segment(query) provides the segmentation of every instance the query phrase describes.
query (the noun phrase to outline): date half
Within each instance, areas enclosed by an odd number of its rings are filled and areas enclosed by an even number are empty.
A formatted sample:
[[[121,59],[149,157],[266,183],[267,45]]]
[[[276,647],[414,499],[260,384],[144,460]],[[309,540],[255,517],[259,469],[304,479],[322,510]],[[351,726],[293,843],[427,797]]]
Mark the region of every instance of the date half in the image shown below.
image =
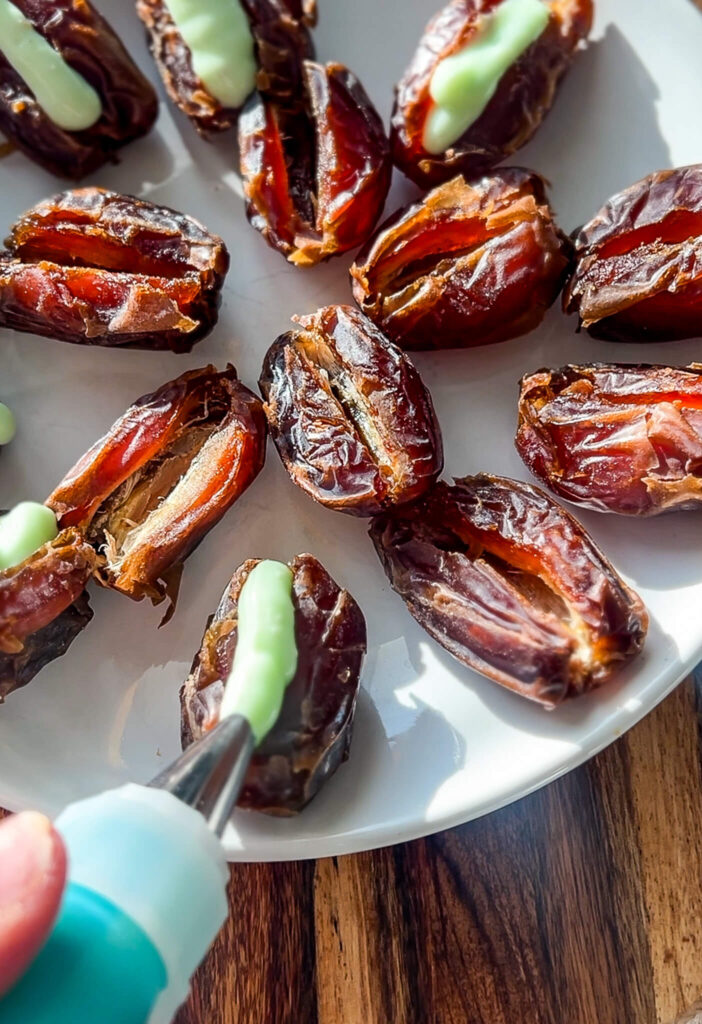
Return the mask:
[[[225,243],[191,217],[146,201],[93,187],[65,191],[38,204],[19,218],[6,241],[7,251],[0,256],[0,325],[77,344],[188,351],[216,324],[222,284],[230,262]]]
[[[260,383],[272,437],[292,481],[321,504],[338,511],[367,516],[420,495],[438,478],[444,465],[441,433],[430,396],[412,362],[359,311],[349,306],[328,306],[309,316],[296,318],[300,328],[280,336],[266,353]]]
[[[311,266],[360,245],[368,237],[383,208],[390,181],[391,170],[389,144],[380,118],[358,79],[344,65],[304,62],[302,88],[295,102],[281,102],[256,92],[244,109],[239,120],[240,161],[249,221],[270,245],[299,267]]]
[[[76,179],[83,177],[110,159],[118,148],[149,131],[157,116],[158,102],[154,89],[132,60],[109,24],[88,0],[11,0],[31,25],[98,94],[102,108],[101,116],[91,127],[80,131],[65,131],[48,117],[23,79],[3,53],[0,39],[0,130],[32,159],[59,176]]]
[[[350,271],[354,298],[364,312],[396,343],[405,349],[462,348],[502,341],[526,333],[537,326],[560,292],[571,263],[572,244],[558,228],[546,196],[545,183],[538,175],[520,168],[506,168],[470,183],[460,176],[434,189],[419,201],[401,210],[384,223],[358,256]]]
[[[398,84],[391,123],[391,144],[394,163],[409,177],[422,187],[429,187],[462,173],[469,177],[485,171],[511,155],[533,136],[553,104],[558,86],[591,28],[593,13],[592,0],[551,0],[549,19],[543,32],[502,75],[494,93],[481,114],[454,143],[441,153],[428,153],[424,144],[426,123],[435,105],[430,90],[433,75],[440,63],[468,47],[480,36],[485,22],[503,0],[451,0],[430,22],[408,67]]]
[[[348,756],[361,669],[366,650],[366,627],[363,614],[351,595],[339,587],[313,555],[301,554],[291,561],[298,661],[295,676],[287,688],[279,719],[253,755],[237,805],[279,816],[300,812]],[[213,617],[209,622],[189,676],[181,690],[182,740],[184,748],[217,724],[225,681],[232,667],[237,640],[237,604],[242,585],[258,560],[250,559],[237,569]]]
[[[314,56],[314,47],[309,30],[316,22],[316,0],[231,0],[241,4],[250,26],[257,68],[256,86],[264,94],[288,100],[300,93],[303,61]],[[137,12],[147,29],[150,48],[169,97],[203,135],[226,130],[236,124],[239,109],[224,105],[208,88],[194,69],[191,51],[178,29],[164,0],[137,0]]]
[[[266,423],[261,401],[239,382],[233,366],[220,373],[212,366],[188,372],[135,402],[74,466],[46,502],[56,512],[61,527],[78,526],[102,557],[95,574],[99,582],[137,600],[148,597],[156,604],[168,596],[174,603],[184,560],[257,476],[265,458]]]
[[[645,365],[595,364],[541,370],[525,376],[521,381],[516,446],[527,467],[559,496],[584,507],[607,512],[643,516],[702,507],[702,365],[694,364],[687,368]]]
[[[53,541],[44,545],[22,563],[0,572],[0,703],[14,690],[27,684],[46,664],[64,654],[77,635],[93,617],[84,588],[97,565],[97,554],[78,529],[64,529]]]
[[[513,691],[551,708],[606,682],[618,666],[641,651],[649,621],[641,600],[621,579],[578,522],[536,486],[483,474],[456,480],[454,487],[442,482],[418,502],[374,519],[370,533],[388,578],[412,614],[428,633],[460,661]]]
[[[563,308],[568,313],[577,313],[580,323],[593,337],[617,341],[662,341],[702,336],[702,164],[652,174],[611,198],[593,219],[581,229],[576,238],[576,264],[563,296]]]

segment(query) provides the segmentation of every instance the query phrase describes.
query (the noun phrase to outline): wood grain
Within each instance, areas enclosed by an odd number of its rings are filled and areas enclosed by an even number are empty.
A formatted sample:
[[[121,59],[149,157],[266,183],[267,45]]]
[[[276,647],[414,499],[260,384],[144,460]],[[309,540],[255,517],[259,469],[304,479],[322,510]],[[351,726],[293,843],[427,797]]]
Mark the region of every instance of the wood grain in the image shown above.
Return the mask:
[[[178,1016],[178,1024],[537,1024],[666,1024],[702,994],[702,804],[701,733],[702,683],[690,679],[638,726],[588,764],[528,798],[486,818],[424,840],[356,856],[299,864],[233,866],[230,890],[232,917],[194,982],[192,999]]]

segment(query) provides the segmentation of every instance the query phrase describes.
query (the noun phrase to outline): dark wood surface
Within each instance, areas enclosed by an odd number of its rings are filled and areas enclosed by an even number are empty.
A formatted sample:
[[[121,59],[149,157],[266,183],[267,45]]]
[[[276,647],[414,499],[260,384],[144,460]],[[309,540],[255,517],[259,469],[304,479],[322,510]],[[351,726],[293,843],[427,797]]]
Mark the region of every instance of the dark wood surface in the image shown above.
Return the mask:
[[[361,855],[302,863],[232,866],[230,888],[231,917],[195,981],[190,1003],[178,1016],[178,1024],[650,1024],[672,1021],[702,994],[702,681],[689,679],[633,730],[586,765],[535,794],[495,814],[431,838]]]

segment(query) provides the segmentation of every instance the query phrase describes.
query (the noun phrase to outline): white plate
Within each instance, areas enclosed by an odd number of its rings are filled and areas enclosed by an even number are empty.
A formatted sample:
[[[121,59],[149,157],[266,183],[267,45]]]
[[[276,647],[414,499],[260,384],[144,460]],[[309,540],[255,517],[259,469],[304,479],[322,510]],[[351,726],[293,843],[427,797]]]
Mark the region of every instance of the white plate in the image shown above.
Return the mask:
[[[702,656],[702,555],[699,518],[689,513],[645,522],[585,512],[579,517],[648,605],[652,625],[646,651],[613,685],[549,714],[463,668],[424,634],[389,588],[366,534],[366,523],[321,509],[290,483],[271,445],[263,474],[187,562],[176,616],[159,631],[161,611],[94,588],[94,619],[70,650],[0,708],[0,805],[56,811],[68,801],[130,779],[147,781],[178,753],[178,693],[209,614],[235,567],[249,555],[285,559],[308,549],[356,596],[366,615],[370,637],[350,759],[303,814],[287,821],[238,812],[226,838],[232,860],[276,860],[341,854],[420,836],[476,817],[522,796],[579,764],[629,728],[657,703]],[[75,460],[135,398],[191,367],[232,359],[244,381],[255,388],[263,353],[292,315],[331,302],[350,302],[346,257],[313,271],[294,271],[246,224],[231,135],[209,146],[164,102],[155,133],[124,151],[123,164],[96,173],[91,181],[183,209],[223,235],[233,255],[219,325],[189,356],[89,349],[5,331],[0,338],[0,396],[19,413],[20,433],[0,459],[0,508],[26,498],[42,500]],[[594,39],[566,79],[552,115],[516,161],[549,177],[560,224],[569,231],[590,216],[610,194],[653,170],[701,159],[702,17],[687,0],[633,0],[600,0]],[[517,380],[525,370],[577,360],[611,359],[685,362],[701,356],[699,341],[630,348],[591,341],[555,308],[538,331],[512,342],[472,351],[418,355],[416,361],[434,397],[445,438],[448,477],[484,470],[527,478],[512,445]],[[358,74],[384,116],[389,115],[392,85],[402,71],[434,6],[433,0],[320,0],[321,17],[316,36],[320,58],[344,61]],[[0,231],[28,206],[60,189],[59,183],[18,154],[0,162]],[[108,0],[100,4],[146,72],[156,78],[132,4]],[[389,207],[415,194],[398,173]]]

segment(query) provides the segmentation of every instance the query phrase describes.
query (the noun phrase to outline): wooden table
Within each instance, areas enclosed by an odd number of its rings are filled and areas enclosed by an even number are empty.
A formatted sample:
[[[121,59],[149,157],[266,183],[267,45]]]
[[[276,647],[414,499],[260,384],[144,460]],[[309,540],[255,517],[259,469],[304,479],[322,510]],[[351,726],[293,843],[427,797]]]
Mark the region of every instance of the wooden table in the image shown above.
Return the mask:
[[[531,796],[485,818],[426,839],[366,854],[309,862],[231,867],[230,917],[222,935],[195,980],[192,997],[176,1024],[652,1024],[671,1021],[702,994],[702,676],[685,682],[637,727],[586,765]]]

